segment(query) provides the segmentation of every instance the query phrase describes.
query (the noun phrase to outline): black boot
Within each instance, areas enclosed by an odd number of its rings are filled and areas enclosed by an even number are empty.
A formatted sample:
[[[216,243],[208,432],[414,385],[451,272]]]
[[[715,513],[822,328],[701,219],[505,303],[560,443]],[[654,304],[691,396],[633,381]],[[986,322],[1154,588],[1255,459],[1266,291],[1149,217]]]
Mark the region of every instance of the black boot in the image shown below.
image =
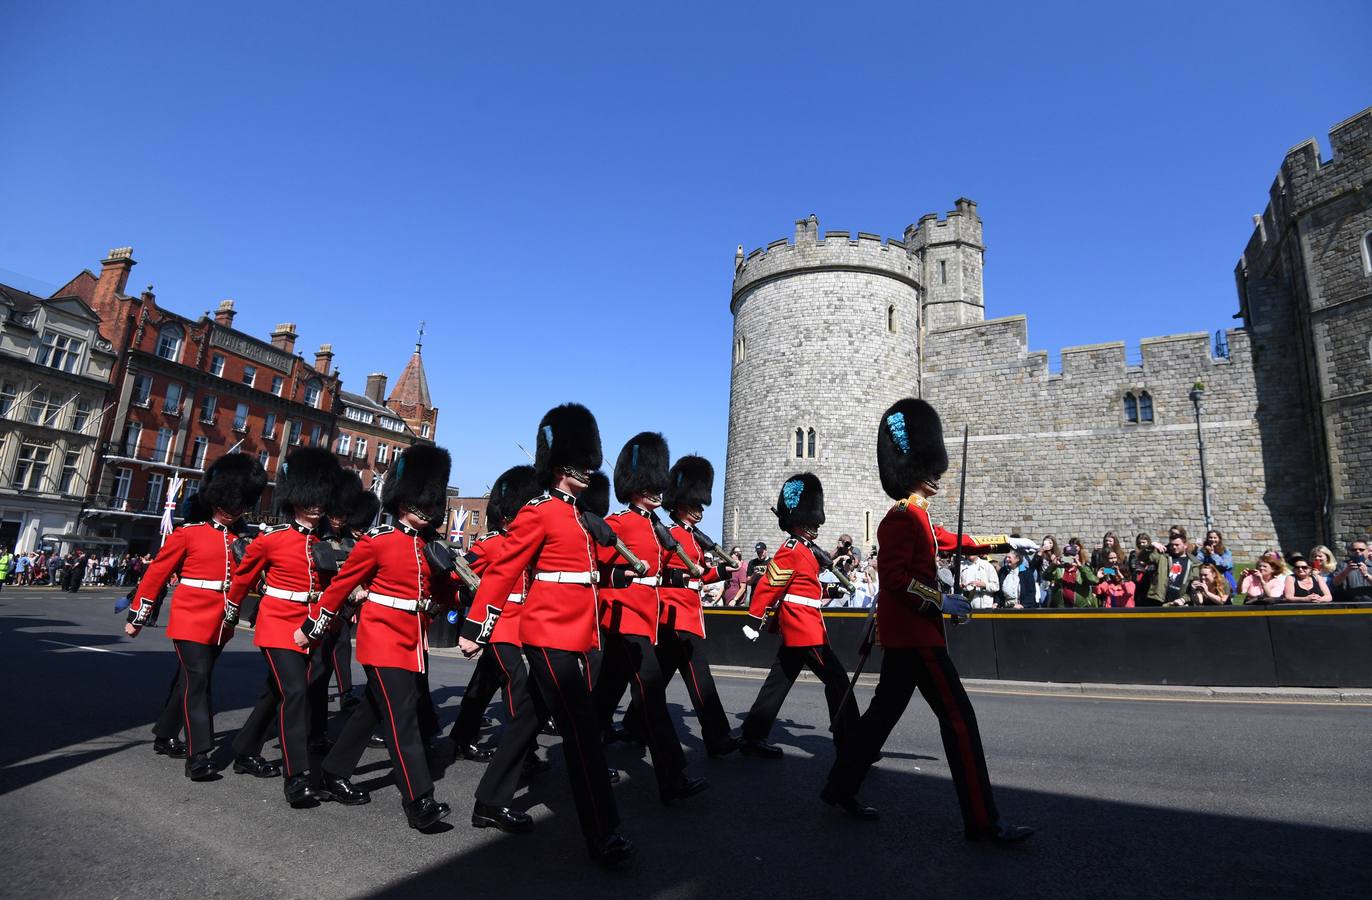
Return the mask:
[[[198,753],[189,757],[185,764],[185,774],[191,781],[206,781],[215,778],[217,774],[210,760],[208,753]]]
[[[556,736],[560,734],[555,723],[551,718],[541,723],[540,732],[538,733],[549,736]]]
[[[964,835],[968,841],[977,842],[991,841],[1000,846],[1006,846],[1024,841],[1036,832],[1032,827],[1010,825],[1002,821],[998,821],[992,825],[980,830],[967,830]]]
[[[153,744],[153,749],[156,754],[176,759],[184,759],[187,755],[187,744],[175,737],[169,738],[156,738]]]
[[[525,758],[523,764],[523,773],[526,775],[532,775],[539,774],[545,771],[550,767],[550,763],[546,759],[539,757],[537,753],[531,750]]]
[[[321,800],[338,802],[344,805],[354,806],[368,804],[371,798],[368,791],[353,786],[348,778],[335,776],[323,771],[322,776],[322,784],[319,794]]]
[[[783,750],[779,747],[762,740],[744,740],[740,748],[743,755],[774,760],[783,758],[784,754]]]
[[[838,808],[855,818],[865,820],[874,820],[879,818],[879,811],[851,795],[843,795],[826,786],[822,791],[820,797],[827,804]]]
[[[490,761],[494,755],[491,751],[479,748],[474,744],[463,744],[455,743],[455,758],[465,760],[485,763]]]
[[[473,826],[479,828],[495,827],[507,833],[527,833],[533,829],[533,820],[529,815],[504,807],[498,807],[477,801],[473,809],[471,820]]]
[[[663,805],[670,805],[673,801],[685,799],[700,793],[709,788],[709,781],[703,778],[689,778],[683,772],[678,774],[675,781],[661,790],[660,795]]]
[[[345,711],[356,707],[361,701],[359,697],[351,692],[340,694],[339,701],[341,711]]]
[[[588,843],[588,853],[591,859],[606,867],[615,866],[632,854],[634,848],[631,842],[617,833],[613,833],[603,838],[594,839]]]
[[[281,770],[279,766],[269,762],[259,755],[240,754],[235,756],[232,768],[235,774],[250,774],[258,778],[273,778],[281,775]]]
[[[368,747],[377,748],[385,748],[386,744],[383,738],[379,735],[373,734],[368,738]]]
[[[308,771],[289,776],[285,779],[284,788],[285,798],[291,807],[296,809],[311,808],[318,805],[321,798],[312,788],[310,775]]]
[[[721,741],[707,746],[707,753],[710,758],[718,758],[727,756],[738,750],[740,746],[740,742],[731,735]]]
[[[421,831],[432,826],[449,815],[450,807],[445,803],[435,801],[431,794],[426,794],[411,801],[403,803],[403,808],[410,827]]]

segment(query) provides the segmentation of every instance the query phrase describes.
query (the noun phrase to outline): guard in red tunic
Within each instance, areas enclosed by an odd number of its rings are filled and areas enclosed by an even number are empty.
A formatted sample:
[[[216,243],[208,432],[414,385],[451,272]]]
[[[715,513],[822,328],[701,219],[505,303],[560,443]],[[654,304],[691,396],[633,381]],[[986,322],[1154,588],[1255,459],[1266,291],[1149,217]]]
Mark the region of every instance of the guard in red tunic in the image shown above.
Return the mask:
[[[185,773],[191,780],[207,780],[217,776],[209,757],[214,735],[211,701],[212,669],[233,632],[239,609],[229,601],[236,542],[244,513],[256,504],[266,484],[266,475],[260,463],[245,454],[231,453],[220,458],[206,470],[199,493],[192,500],[194,515],[204,520],[184,525],[170,533],[135,591],[124,632],[134,638],[156,613],[157,599],[173,574],[181,575],[172,600],[172,611],[166,634],[172,639],[182,672],[154,729],[156,753],[176,758],[186,755]],[[175,735],[184,726],[188,740],[183,746]]]
[[[820,480],[809,472],[787,478],[780,492],[775,510],[782,530],[792,535],[778,550],[752,593],[749,622],[743,629],[749,640],[756,640],[771,610],[783,639],[777,657],[743,725],[743,754],[777,760],[784,752],[766,740],[785,699],[802,668],[808,668],[823,682],[837,746],[850,739],[858,721],[852,703],[843,704],[848,684],[847,671],[829,644],[821,610],[824,602],[819,578],[821,567],[813,541],[825,520],[823,490]]]
[[[282,770],[261,757],[261,749],[273,727],[279,732],[285,771],[284,791],[288,803],[297,808],[317,805],[320,797],[312,790],[308,746],[310,723],[309,687],[311,662],[309,648],[297,645],[295,635],[308,619],[316,618],[324,581],[315,560],[319,554],[321,520],[339,480],[340,467],[335,456],[326,448],[306,447],[291,452],[279,468],[275,492],[277,507],[291,522],[264,530],[250,545],[235,569],[228,601],[238,606],[260,579],[266,579],[254,626],[254,644],[261,649],[267,668],[266,683],[259,701],[233,740],[235,773],[274,778]]]
[[[342,711],[356,706],[359,700],[351,691],[352,633],[357,611],[366,596],[365,585],[355,588],[341,614],[334,620],[332,628],[311,652],[310,683],[311,724],[309,745],[311,754],[322,756],[331,748],[327,738],[329,681],[336,678]],[[339,483],[333,492],[327,512],[328,530],[316,552],[319,573],[326,586],[337,573],[360,537],[371,528],[380,510],[380,500],[374,493],[365,489],[355,473],[340,468]]]
[[[674,554],[666,558],[660,591],[663,610],[658,632],[657,659],[667,682],[680,671],[700,723],[707,752],[712,757],[725,756],[738,748],[738,741],[731,736],[728,718],[722,707],[706,654],[703,606],[701,596],[702,585],[728,578],[732,567],[704,565],[704,553],[695,530],[703,516],[703,508],[711,502],[714,469],[706,458],[692,455],[679,459],[670,471],[663,500],[672,520],[670,533],[691,560],[705,570],[699,579],[691,577],[683,562]]]
[[[972,615],[970,604],[960,596],[942,594],[938,586],[936,552],[956,550],[958,536],[931,525],[927,509],[949,464],[940,418],[926,402],[911,398],[893,404],[878,423],[877,456],[883,490],[897,502],[879,525],[877,636],[883,650],[880,676],[872,702],[861,719],[856,740],[841,750],[821,797],[860,818],[876,818],[876,811],[855,798],[870,768],[917,688],[936,715],[969,840],[1011,843],[1030,837],[1034,829],[1004,824],[994,802],[975,714],[946,648],[944,613],[965,617]],[[981,552],[1015,545],[1017,539],[997,537],[964,538],[963,551]]]
[[[592,539],[576,506],[577,495],[586,488],[602,454],[598,427],[589,410],[577,404],[565,404],[549,411],[539,424],[535,465],[540,483],[550,490],[523,507],[511,522],[502,554],[485,571],[458,644],[468,656],[482,650],[479,642],[492,612],[500,611],[523,584],[526,572],[531,573],[520,619],[520,637],[531,673],[549,704],[562,739],[562,748],[582,831],[592,858],[606,865],[616,864],[632,852],[632,844],[616,832],[619,818],[591,696],[591,676],[587,652],[600,647],[596,587],[598,576]]]
[[[440,542],[432,524],[443,515],[451,463],[447,450],[422,444],[409,448],[398,458],[383,490],[382,507],[396,519],[396,525],[375,527],[360,539],[322,596],[317,614],[296,637],[298,644],[322,639],[356,587],[367,584],[367,599],[360,611],[356,634],[356,656],[369,677],[365,697],[347,721],[337,742],[321,764],[324,797],[352,805],[369,802],[369,795],[348,781],[378,724],[391,758],[408,825],[425,831],[449,814],[449,805],[433,800],[433,785],[420,728],[421,674],[426,668],[427,632],[433,615],[443,607],[455,605],[456,584],[452,574],[450,550]]]
[[[625,547],[649,567],[641,576],[624,564],[614,564],[614,548],[602,548],[599,561],[608,567],[609,582],[600,589],[603,603],[600,621],[605,635],[604,660],[593,694],[602,723],[609,724],[627,683],[640,711],[661,799],[664,804],[695,795],[709,787],[705,778],[687,778],[685,758],[666,703],[666,684],[655,650],[661,615],[660,574],[668,548],[658,533],[667,530],[655,517],[668,481],[669,452],[665,439],[658,433],[643,432],[630,439],[620,451],[614,470],[614,495],[628,508],[605,519]]]

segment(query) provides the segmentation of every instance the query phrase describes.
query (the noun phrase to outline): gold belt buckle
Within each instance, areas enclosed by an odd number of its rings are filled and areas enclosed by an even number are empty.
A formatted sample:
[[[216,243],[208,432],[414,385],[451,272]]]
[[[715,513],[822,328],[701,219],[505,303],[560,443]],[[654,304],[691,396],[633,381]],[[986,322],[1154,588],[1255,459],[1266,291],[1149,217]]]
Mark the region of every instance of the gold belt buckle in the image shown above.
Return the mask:
[[[321,592],[315,591],[309,591],[307,594],[307,603],[313,604],[318,602],[319,598],[322,596]]]

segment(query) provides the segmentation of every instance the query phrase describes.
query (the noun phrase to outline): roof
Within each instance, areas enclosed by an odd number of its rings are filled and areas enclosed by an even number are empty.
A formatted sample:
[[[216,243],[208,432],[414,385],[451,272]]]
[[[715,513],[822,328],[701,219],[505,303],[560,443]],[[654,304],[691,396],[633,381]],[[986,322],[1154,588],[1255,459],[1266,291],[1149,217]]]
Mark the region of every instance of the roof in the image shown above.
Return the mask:
[[[0,284],[0,300],[7,304],[13,306],[18,312],[28,312],[37,308],[42,302],[42,298],[21,289],[8,285]]]
[[[391,392],[387,402],[405,406],[433,408],[422,360],[420,345],[416,345],[415,351]]]
[[[374,412],[394,416],[393,412],[383,404],[378,403],[367,396],[347,391],[339,391],[339,399],[349,405],[365,408]]]

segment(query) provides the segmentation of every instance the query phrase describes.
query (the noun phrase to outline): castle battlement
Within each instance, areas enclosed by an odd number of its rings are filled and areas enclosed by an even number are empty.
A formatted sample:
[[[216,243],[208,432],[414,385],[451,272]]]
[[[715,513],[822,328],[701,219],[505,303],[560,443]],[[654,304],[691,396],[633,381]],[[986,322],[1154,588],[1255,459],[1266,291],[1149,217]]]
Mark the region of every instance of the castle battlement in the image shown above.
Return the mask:
[[[918,264],[910,255],[905,241],[860,231],[854,239],[848,232],[831,231],[820,234],[817,216],[797,220],[794,239],[781,238],[752,251],[741,259],[737,256],[732,298],[735,303],[741,294],[766,282],[801,271],[843,271],[866,272],[887,276],[917,287],[920,279]]]
[[[977,213],[975,201],[960,197],[956,202],[955,209],[947,212],[944,218],[933,212],[921,216],[917,223],[906,228],[905,243],[913,253],[928,247],[959,243],[972,244],[980,249],[982,237],[981,221]]]

